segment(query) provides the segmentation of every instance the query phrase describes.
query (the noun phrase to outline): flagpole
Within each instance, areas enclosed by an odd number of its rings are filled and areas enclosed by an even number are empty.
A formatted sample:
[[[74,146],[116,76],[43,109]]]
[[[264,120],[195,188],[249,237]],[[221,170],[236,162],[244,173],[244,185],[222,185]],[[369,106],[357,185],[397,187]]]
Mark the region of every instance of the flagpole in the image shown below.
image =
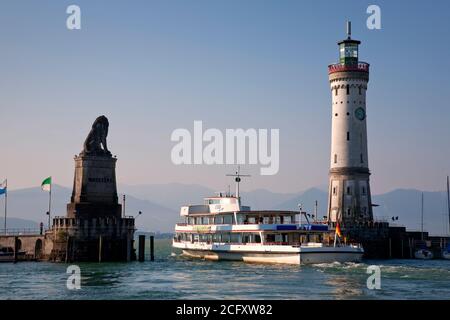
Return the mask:
[[[48,213],[49,211],[48,226],[48,230],[50,230],[51,214],[51,203],[52,187],[52,182],[50,183],[49,198],[49,209]]]
[[[5,181],[5,186],[6,190],[5,194],[5,198],[4,215],[4,230],[5,236],[7,233],[7,195],[8,191],[7,184],[7,178]]]

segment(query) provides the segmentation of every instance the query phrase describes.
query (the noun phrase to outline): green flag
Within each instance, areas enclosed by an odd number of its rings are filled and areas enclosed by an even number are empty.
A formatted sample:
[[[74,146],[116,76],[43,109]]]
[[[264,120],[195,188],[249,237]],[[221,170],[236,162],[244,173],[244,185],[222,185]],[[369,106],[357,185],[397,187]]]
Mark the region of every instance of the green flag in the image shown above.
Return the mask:
[[[46,178],[44,181],[43,181],[41,185],[41,189],[45,191],[50,191],[51,189],[52,180],[51,177]]]

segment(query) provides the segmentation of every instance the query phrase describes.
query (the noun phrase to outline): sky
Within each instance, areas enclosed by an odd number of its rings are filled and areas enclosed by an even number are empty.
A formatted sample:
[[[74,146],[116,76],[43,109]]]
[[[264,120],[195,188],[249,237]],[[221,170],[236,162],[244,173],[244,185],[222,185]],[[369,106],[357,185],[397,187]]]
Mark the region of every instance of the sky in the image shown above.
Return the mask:
[[[362,41],[359,58],[372,64],[367,99],[368,141],[372,192],[378,194],[398,188],[414,188],[431,191],[445,189],[445,176],[450,173],[450,107],[449,73],[450,69],[450,1],[242,1],[191,0],[187,1],[44,1],[8,1],[0,0],[0,180],[7,177],[10,189],[38,186],[44,178],[51,175],[55,183],[71,187],[74,170],[73,155],[78,154],[95,118],[104,113],[110,120],[108,146],[117,159],[117,183],[130,185],[172,183],[200,184],[222,191],[232,181],[224,175],[235,171],[232,165],[173,165],[170,156],[174,143],[170,141],[171,132],[179,128],[193,129],[194,120],[202,120],[205,128],[280,129],[280,169],[277,175],[263,176],[259,174],[260,165],[244,165],[241,170],[253,176],[242,184],[244,191],[262,188],[278,192],[297,192],[313,187],[327,185],[330,156],[331,122],[331,97],[326,66],[338,60],[338,41],[345,38],[345,20],[352,20],[353,37]],[[368,30],[366,8],[373,3],[381,7],[381,30]],[[81,7],[81,30],[68,30],[66,9],[71,3]]]

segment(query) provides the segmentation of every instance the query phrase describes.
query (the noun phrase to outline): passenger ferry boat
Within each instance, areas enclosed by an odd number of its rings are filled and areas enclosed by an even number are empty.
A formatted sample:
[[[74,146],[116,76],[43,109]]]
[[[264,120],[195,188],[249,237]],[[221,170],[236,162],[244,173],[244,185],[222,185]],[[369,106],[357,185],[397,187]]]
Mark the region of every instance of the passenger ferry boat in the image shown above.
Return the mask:
[[[250,207],[241,205],[241,199],[239,195],[239,184],[242,176],[238,171],[236,175],[237,191],[235,196],[228,193],[206,198],[203,205],[189,205],[181,207],[180,216],[184,218],[184,222],[176,225],[173,247],[182,250],[184,256],[213,260],[231,260],[258,263],[278,263],[298,265],[337,262],[360,262],[364,252],[362,247],[358,244],[348,244],[337,243],[335,234],[334,244],[326,243],[326,237],[329,233],[327,223],[310,223],[308,217],[304,211],[260,210],[252,211]]]

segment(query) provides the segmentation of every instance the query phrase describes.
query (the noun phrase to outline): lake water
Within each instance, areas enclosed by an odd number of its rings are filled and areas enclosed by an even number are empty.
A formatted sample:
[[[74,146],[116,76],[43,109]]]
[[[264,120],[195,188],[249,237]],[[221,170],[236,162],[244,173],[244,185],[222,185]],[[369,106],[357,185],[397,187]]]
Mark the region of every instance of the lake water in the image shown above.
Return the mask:
[[[197,299],[450,299],[450,261],[438,260],[425,261],[411,260],[373,260],[358,264],[329,264],[306,266],[269,265],[249,264],[238,262],[216,262],[187,259],[173,253],[169,240],[155,240],[155,261],[124,263],[79,263],[82,277],[80,290],[67,290],[66,283],[68,276],[66,269],[68,265],[43,262],[17,263],[0,263],[0,299]],[[381,290],[368,290],[366,284],[368,274],[366,273],[368,265],[378,265],[381,269]]]

